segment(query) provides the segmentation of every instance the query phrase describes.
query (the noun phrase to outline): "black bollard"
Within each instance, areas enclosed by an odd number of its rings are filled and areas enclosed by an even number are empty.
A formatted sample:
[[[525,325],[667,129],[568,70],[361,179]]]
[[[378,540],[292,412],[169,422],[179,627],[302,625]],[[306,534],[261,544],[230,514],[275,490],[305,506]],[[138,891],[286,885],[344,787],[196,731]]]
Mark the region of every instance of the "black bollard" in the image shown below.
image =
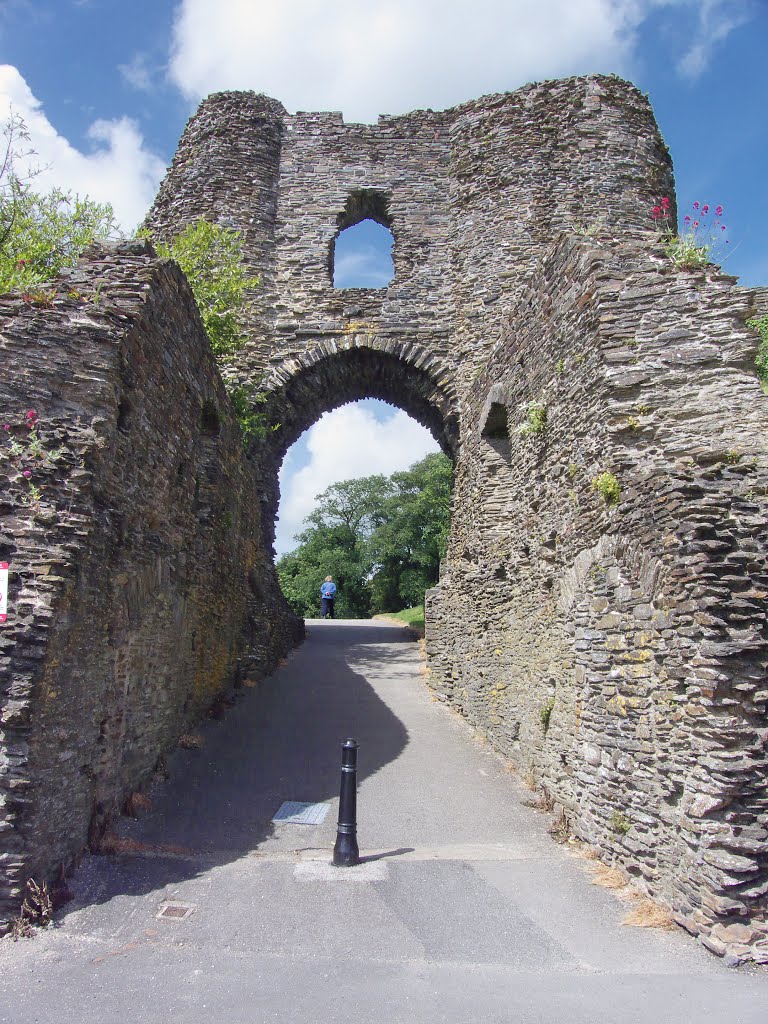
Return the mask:
[[[359,850],[357,840],[356,802],[357,742],[349,737],[342,745],[341,779],[337,837],[333,853],[333,866],[353,866],[359,863]]]

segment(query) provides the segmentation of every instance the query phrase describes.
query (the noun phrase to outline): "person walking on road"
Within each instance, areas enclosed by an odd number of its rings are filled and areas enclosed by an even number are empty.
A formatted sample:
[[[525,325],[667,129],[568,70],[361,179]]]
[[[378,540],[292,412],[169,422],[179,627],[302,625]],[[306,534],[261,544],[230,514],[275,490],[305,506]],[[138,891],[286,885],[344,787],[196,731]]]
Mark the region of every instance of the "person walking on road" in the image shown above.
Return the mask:
[[[321,616],[323,619],[328,618],[334,619],[334,609],[336,592],[337,588],[333,581],[331,576],[327,576],[320,588],[321,600]]]

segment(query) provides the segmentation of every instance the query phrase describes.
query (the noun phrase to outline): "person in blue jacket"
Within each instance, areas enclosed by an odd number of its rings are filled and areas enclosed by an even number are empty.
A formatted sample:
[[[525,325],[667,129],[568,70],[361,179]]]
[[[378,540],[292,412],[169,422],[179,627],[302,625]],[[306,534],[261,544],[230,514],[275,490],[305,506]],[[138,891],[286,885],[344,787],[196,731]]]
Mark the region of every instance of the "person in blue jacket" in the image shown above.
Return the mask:
[[[321,617],[324,618],[328,617],[334,619],[334,609],[336,592],[337,588],[333,581],[331,576],[328,576],[320,588],[321,600]]]

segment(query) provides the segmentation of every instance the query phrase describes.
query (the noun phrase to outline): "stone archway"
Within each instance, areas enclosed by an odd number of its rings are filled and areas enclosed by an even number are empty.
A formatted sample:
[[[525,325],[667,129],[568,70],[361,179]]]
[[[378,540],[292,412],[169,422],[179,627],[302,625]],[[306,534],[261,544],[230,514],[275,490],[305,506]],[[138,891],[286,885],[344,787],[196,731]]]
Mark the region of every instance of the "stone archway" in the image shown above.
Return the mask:
[[[327,346],[310,347],[298,358],[277,366],[263,390],[267,402],[257,407],[267,427],[266,439],[254,447],[253,455],[259,466],[266,531],[275,520],[279,499],[277,476],[287,450],[322,414],[344,404],[366,398],[377,398],[401,409],[431,432],[444,452],[454,460],[460,443],[460,422],[457,396],[448,375],[438,359],[412,346],[383,343],[364,334],[350,339],[347,346],[329,354]],[[269,538],[274,541],[273,525]]]

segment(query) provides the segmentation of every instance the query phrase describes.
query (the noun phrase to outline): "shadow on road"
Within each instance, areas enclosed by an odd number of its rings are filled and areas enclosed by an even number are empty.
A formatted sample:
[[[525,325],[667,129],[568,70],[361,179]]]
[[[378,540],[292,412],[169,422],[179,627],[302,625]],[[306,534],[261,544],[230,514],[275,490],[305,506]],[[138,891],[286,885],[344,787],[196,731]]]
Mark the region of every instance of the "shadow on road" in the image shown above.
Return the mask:
[[[104,902],[119,894],[144,894],[260,850],[276,831],[271,819],[283,801],[323,802],[338,796],[341,741],[353,735],[360,744],[358,779],[362,780],[399,756],[408,742],[408,731],[353,665],[388,676],[399,684],[412,670],[397,669],[394,663],[405,645],[412,645],[412,637],[400,626],[309,621],[307,639],[284,664],[254,690],[243,689],[236,693],[235,705],[220,721],[206,720],[198,729],[204,745],[199,749],[173,751],[168,759],[168,779],[158,782],[151,793],[152,809],[139,820],[121,819],[116,828],[116,853],[93,858],[71,885],[78,906]],[[291,837],[299,848],[307,834],[298,829]]]

